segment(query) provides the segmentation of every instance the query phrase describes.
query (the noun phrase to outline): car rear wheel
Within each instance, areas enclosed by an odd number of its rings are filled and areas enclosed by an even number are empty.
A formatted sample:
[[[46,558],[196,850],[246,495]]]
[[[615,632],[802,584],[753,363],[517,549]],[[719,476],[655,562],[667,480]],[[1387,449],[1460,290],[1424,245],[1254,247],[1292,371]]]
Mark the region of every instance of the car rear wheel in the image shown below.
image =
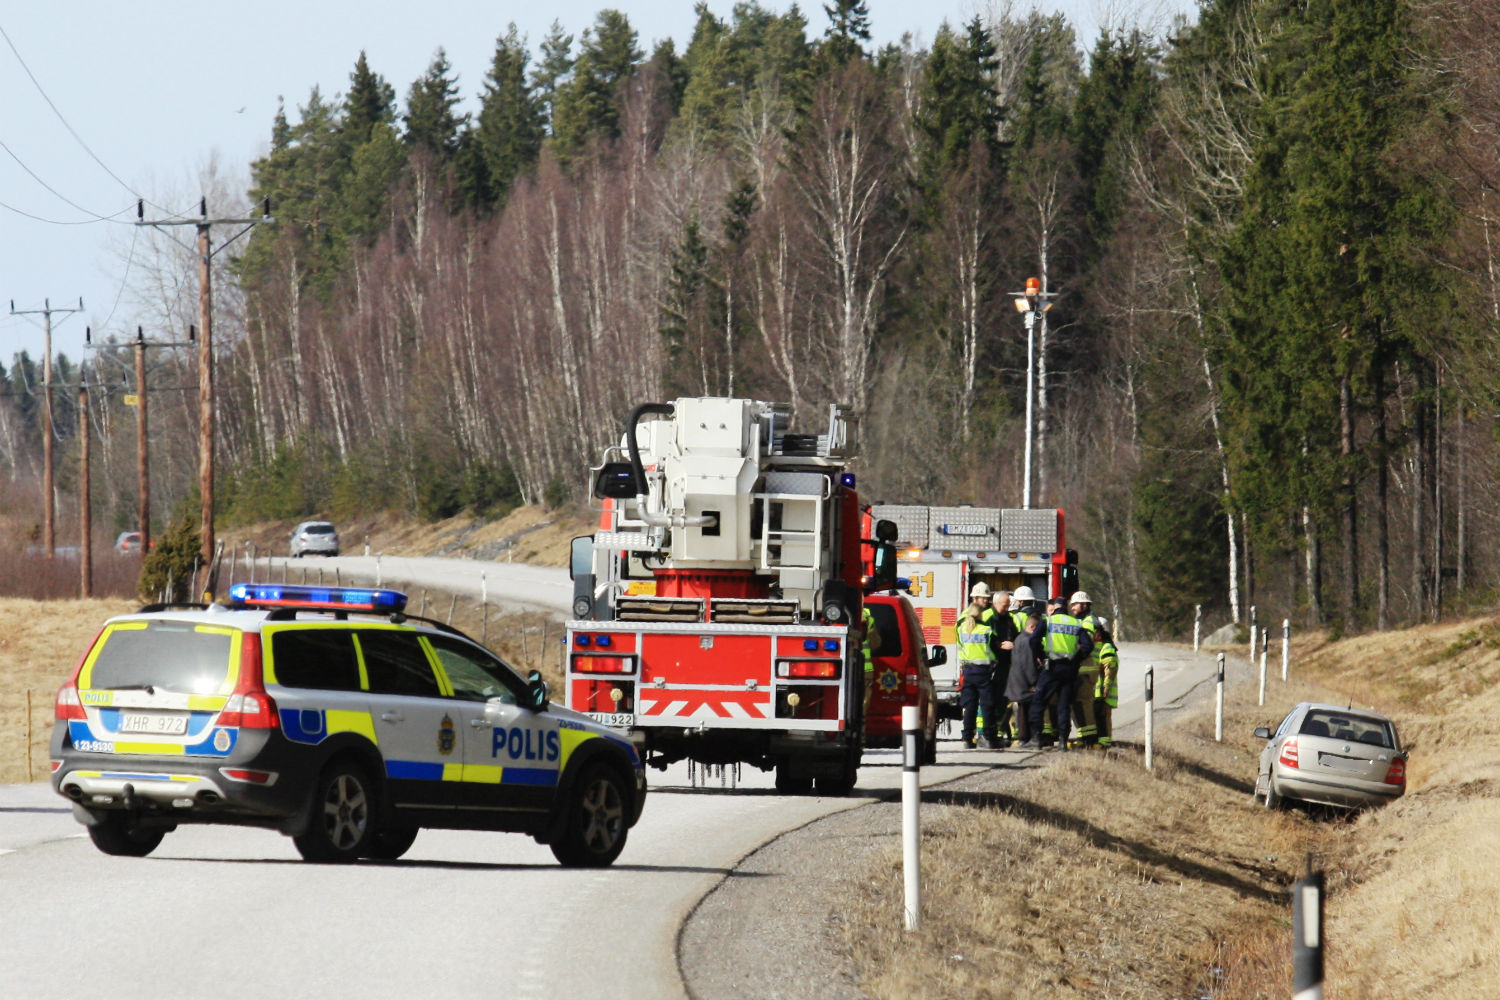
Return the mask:
[[[580,775],[572,791],[572,799],[566,806],[567,814],[562,838],[551,845],[555,858],[563,865],[573,867],[601,867],[609,865],[618,857],[626,841],[628,830],[626,819],[626,793],[622,781],[612,769],[596,764],[587,767]]]
[[[1264,804],[1266,809],[1271,810],[1276,810],[1280,808],[1282,804],[1282,796],[1276,791],[1273,774],[1266,774]]]
[[[363,856],[377,860],[392,861],[400,858],[410,849],[419,832],[418,827],[396,827],[378,830],[371,838]]]
[[[315,788],[313,806],[313,816],[306,832],[293,838],[295,846],[304,859],[311,861],[348,863],[355,860],[367,851],[373,832],[373,799],[371,783],[361,768],[351,763],[336,762],[323,772]]]
[[[108,855],[136,857],[146,856],[160,844],[165,834],[166,830],[143,828],[131,821],[129,816],[123,813],[107,813],[95,824],[87,828],[91,840],[100,851]]]

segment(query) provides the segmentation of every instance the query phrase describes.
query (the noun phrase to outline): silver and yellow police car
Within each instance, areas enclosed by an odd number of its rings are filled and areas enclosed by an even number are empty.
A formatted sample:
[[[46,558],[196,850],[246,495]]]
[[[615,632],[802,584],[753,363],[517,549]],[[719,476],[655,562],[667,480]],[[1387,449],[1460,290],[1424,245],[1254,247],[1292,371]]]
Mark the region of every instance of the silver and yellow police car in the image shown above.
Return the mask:
[[[547,844],[564,866],[605,866],[616,860],[642,810],[647,785],[636,748],[615,732],[549,700],[548,687],[535,672],[524,679],[500,658],[449,625],[405,615],[406,595],[389,590],[236,583],[224,603],[156,605],[108,621],[58,693],[51,747],[52,787],[69,800],[95,845],[106,854],[145,856],[181,823],[264,826],[289,835],[305,860],[326,862],[399,858],[424,827],[521,832]]]

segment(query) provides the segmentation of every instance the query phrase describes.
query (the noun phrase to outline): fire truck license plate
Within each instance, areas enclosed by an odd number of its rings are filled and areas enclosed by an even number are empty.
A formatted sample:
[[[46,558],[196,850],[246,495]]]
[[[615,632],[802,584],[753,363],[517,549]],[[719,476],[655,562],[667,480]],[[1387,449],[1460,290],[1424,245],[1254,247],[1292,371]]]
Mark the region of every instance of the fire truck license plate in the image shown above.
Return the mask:
[[[615,727],[629,727],[633,721],[633,713],[587,713],[593,720],[605,725]]]
[[[176,715],[152,713],[125,713],[121,716],[119,733],[129,733],[163,735],[183,735],[187,730],[187,715]]]

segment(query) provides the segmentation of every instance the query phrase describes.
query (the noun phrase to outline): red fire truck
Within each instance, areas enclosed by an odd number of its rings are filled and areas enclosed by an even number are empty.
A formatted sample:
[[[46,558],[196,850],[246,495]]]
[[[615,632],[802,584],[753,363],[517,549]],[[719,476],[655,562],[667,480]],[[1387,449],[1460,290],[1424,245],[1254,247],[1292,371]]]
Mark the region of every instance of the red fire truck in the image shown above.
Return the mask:
[[[894,523],[899,576],[910,580],[909,599],[917,610],[926,642],[947,648],[946,669],[933,671],[940,713],[946,718],[958,718],[958,659],[956,645],[956,617],[967,604],[970,587],[982,581],[996,591],[1028,586],[1039,600],[1078,590],[1077,551],[1066,548],[1064,510],[1051,508],[1019,509],[968,506],[934,507],[915,505],[875,504],[870,507],[870,517]]]
[[[628,418],[622,440],[594,471],[594,494],[605,501],[598,533],[574,541],[575,618],[567,623],[566,704],[598,721],[627,730],[649,764],[659,767],[684,759],[706,765],[751,765],[775,772],[778,789],[843,794],[855,784],[862,751],[863,667],[861,615],[863,588],[895,584],[895,552],[890,543],[861,539],[861,511],[847,463],[854,453],[853,422],[842,407],[832,405],[818,433],[792,433],[785,404],[726,398],[688,398],[639,406]],[[862,579],[865,561],[876,569],[874,582]]]

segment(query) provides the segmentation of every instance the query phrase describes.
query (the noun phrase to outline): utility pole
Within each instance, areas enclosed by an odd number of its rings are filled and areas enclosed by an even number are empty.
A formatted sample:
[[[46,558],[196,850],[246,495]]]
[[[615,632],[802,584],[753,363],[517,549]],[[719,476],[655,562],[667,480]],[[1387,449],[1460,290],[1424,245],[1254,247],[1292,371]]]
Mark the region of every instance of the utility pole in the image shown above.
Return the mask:
[[[92,598],[92,556],[91,485],[90,470],[91,448],[89,407],[87,379],[87,362],[80,366],[79,392],[80,442],[81,465],[80,472],[80,594],[81,598]]]
[[[245,227],[225,242],[219,249],[224,249],[258,225],[272,223],[269,197],[263,201],[263,215],[258,218],[208,218],[205,197],[200,202],[200,219],[145,220],[142,201],[138,201],[137,224],[158,227],[193,225],[197,231],[199,274],[199,328],[201,332],[198,344],[200,423],[199,470],[201,503],[200,560],[206,571],[205,592],[211,594],[216,586],[216,567],[214,563],[214,438],[215,420],[213,382],[211,265],[214,252],[211,233],[213,225],[241,225]]]
[[[1051,310],[1054,293],[1041,291],[1039,278],[1027,278],[1024,292],[1012,293],[1015,308],[1024,315],[1025,325],[1027,332],[1027,371],[1024,466],[1023,471],[1023,508],[1030,509],[1032,498],[1034,432],[1034,401],[1036,386],[1035,365],[1035,329],[1037,316]]]
[[[146,358],[147,347],[164,347],[173,348],[194,346],[195,330],[190,325],[188,342],[145,342],[142,327],[138,326],[134,349],[136,388],[134,395],[126,394],[125,401],[126,406],[135,406],[138,444],[137,455],[138,497],[138,531],[141,537],[140,550],[143,559],[149,551],[151,538],[150,513],[148,437],[148,404]],[[86,329],[85,340],[87,349],[110,348],[115,344],[92,345],[91,329]]]
[[[44,392],[43,423],[44,457],[43,490],[44,494],[44,549],[46,558],[51,561],[55,555],[55,529],[54,518],[55,502],[53,484],[53,441],[51,396],[52,348],[52,316],[54,312],[67,314],[83,311],[83,302],[80,296],[78,308],[50,307],[50,299],[44,299],[44,308],[29,310],[16,310],[12,299],[10,313],[15,316],[39,314],[44,317],[44,331],[45,337],[43,382]]]

